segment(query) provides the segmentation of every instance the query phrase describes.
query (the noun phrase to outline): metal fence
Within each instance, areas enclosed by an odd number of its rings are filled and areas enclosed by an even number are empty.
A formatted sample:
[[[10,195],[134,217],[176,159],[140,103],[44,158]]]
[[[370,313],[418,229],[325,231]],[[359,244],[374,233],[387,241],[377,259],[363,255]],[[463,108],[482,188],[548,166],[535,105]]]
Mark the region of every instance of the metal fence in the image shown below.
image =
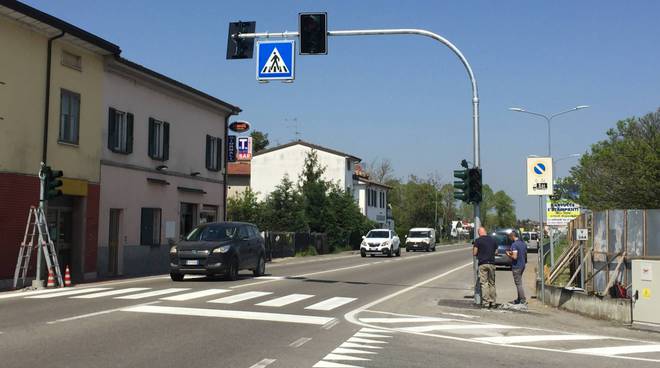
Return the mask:
[[[589,229],[589,239],[582,244],[586,255],[585,260],[585,283],[584,288],[587,292],[604,295],[609,293],[609,289],[618,281],[623,287],[627,288],[629,297],[632,279],[631,260],[636,259],[660,259],[660,209],[640,210],[630,209],[628,210],[616,210],[596,211],[583,214],[569,223],[568,240],[571,247],[579,246],[579,242],[575,237],[575,229],[584,228]],[[579,268],[580,261],[577,257],[571,264],[571,273]]]
[[[313,247],[317,254],[326,254],[331,252],[327,238],[326,233],[314,233],[278,232],[264,231],[266,255],[268,262],[274,258],[293,257],[298,253],[310,251],[308,250]]]

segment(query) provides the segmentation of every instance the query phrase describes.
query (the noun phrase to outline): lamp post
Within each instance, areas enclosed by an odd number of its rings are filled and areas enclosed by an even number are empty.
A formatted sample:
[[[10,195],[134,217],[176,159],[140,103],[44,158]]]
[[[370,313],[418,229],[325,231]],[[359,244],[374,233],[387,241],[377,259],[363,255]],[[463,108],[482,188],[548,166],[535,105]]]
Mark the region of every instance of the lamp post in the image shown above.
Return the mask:
[[[560,112],[551,115],[547,115],[526,110],[524,108],[514,107],[509,108],[508,110],[515,112],[525,113],[541,117],[545,119],[547,124],[547,135],[548,153],[548,157],[552,157],[551,144],[551,122],[555,117],[579,110],[588,108],[588,105],[580,105],[573,108]],[[542,206],[542,196],[539,196],[540,232],[540,238],[541,250],[542,248],[543,223]],[[550,228],[550,259],[551,267],[554,267],[554,249],[552,228]],[[545,255],[541,252],[541,259]],[[554,181],[554,169],[553,171],[553,183]],[[541,270],[540,272],[543,272],[543,264]]]

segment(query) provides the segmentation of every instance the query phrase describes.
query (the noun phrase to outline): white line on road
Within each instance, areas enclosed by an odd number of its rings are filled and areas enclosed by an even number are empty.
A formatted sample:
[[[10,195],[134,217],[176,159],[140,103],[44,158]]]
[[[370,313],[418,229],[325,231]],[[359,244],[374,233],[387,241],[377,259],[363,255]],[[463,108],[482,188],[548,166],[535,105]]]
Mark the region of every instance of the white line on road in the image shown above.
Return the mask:
[[[359,332],[354,335],[355,337],[368,338],[391,338],[392,336],[383,335],[379,334],[362,332]]]
[[[337,308],[341,306],[357,300],[357,298],[341,297],[333,297],[307,307],[305,309],[309,310],[313,310],[330,311]]]
[[[327,362],[322,360],[317,363],[312,367],[315,368],[362,368],[358,366],[357,366],[339,363],[333,362]]]
[[[291,347],[296,348],[298,348],[300,347],[311,340],[311,338],[303,337],[300,338],[288,345]]]
[[[348,348],[367,349],[381,349],[384,347],[378,346],[374,346],[362,344],[355,343],[349,342],[345,342],[340,345],[340,347],[344,348]]]
[[[374,318],[362,318],[358,319],[362,322],[369,323],[393,324],[398,323],[416,323],[437,322],[441,322],[458,321],[454,319],[441,318],[435,317],[421,317],[399,318],[380,318],[376,317]]]
[[[352,343],[371,344],[387,344],[387,342],[386,341],[382,341],[369,339],[354,337],[352,337],[350,338],[346,341]]]
[[[117,295],[124,294],[141,291],[148,290],[151,288],[141,288],[131,288],[115,290],[105,291],[96,293],[74,296],[70,298],[90,299]]]
[[[264,296],[272,294],[271,292],[250,291],[252,292],[247,292],[240,294],[233,295],[231,296],[208,301],[209,303],[232,304],[239,302]]]
[[[425,326],[405,327],[399,329],[403,331],[416,332],[448,331],[455,330],[477,330],[500,329],[517,329],[522,327],[496,324],[448,324],[446,325],[429,325]]]
[[[347,355],[338,354],[330,353],[323,358],[323,360],[330,360],[351,361],[368,361],[371,359],[360,357],[355,357]]]
[[[169,288],[167,289],[157,290],[149,292],[140,293],[131,295],[116,297],[113,299],[133,300],[147,298],[157,296],[179,292],[186,291],[190,288]]]
[[[381,329],[367,328],[365,327],[360,329],[360,332],[375,333],[382,333],[387,331]]]
[[[29,296],[25,298],[28,298],[40,299],[53,298],[81,294],[86,293],[90,293],[96,291],[100,291],[110,289],[108,288],[87,288],[85,289],[77,289],[59,292],[60,293],[51,293],[38,295],[34,296]]]
[[[538,335],[516,336],[502,336],[488,337],[474,338],[474,340],[498,344],[507,344],[522,343],[554,341],[572,341],[593,340],[608,339],[608,337],[602,336],[570,334],[564,334],[562,335]]]
[[[6,294],[0,295],[0,299],[4,299],[18,297],[26,297],[30,296],[43,294],[56,292],[60,292],[64,289],[58,288],[56,289],[45,289],[26,291],[21,291],[11,292]]]
[[[340,347],[333,350],[332,353],[341,354],[377,354],[376,352],[363,350],[344,348]]]
[[[275,359],[262,359],[262,360],[255,364],[250,367],[251,368],[264,368],[273,363],[277,360]]]
[[[341,322],[337,319],[334,320],[328,323],[323,326],[322,325],[322,329],[329,330],[340,323]]]
[[[185,301],[215,295],[228,292],[231,290],[223,289],[209,289],[177,295],[161,298],[159,300],[176,301]]]
[[[570,350],[570,352],[593,355],[612,356],[626,354],[644,353],[655,352],[660,352],[660,345],[634,345],[630,346],[616,346],[596,348],[592,348],[576,349]]]
[[[286,314],[255,312],[250,311],[228,310],[193,308],[158,306],[138,306],[120,309],[124,312],[131,312],[191,316],[223,318],[266,321],[292,323],[318,325],[324,325],[335,318],[315,316]]]
[[[124,308],[117,308],[96,312],[65,318],[47,322],[45,323],[49,324],[54,324],[58,323],[71,321],[101,315],[107,314],[122,310]],[[155,301],[147,303],[136,305],[141,306],[155,304],[160,302]]]
[[[292,294],[278,298],[259,303],[255,305],[261,306],[276,307],[280,307],[304,300],[314,297],[314,295],[304,294]]]

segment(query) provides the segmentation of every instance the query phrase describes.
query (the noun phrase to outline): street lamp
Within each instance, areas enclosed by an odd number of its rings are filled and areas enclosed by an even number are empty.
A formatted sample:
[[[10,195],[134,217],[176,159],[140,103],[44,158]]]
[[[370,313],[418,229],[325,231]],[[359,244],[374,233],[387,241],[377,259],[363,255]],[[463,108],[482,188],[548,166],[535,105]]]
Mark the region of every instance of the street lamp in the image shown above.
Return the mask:
[[[548,148],[548,157],[552,157],[551,150],[551,123],[552,119],[558,116],[590,107],[587,105],[579,105],[570,109],[556,113],[551,115],[547,115],[526,110],[520,107],[512,107],[508,109],[509,111],[529,114],[541,117],[545,119],[547,123],[547,130],[548,134],[547,138]],[[554,267],[554,254],[553,233],[551,228],[550,231],[550,259],[551,267]],[[543,226],[542,205],[542,196],[539,196],[539,203],[540,225],[541,229],[540,234],[540,241],[542,245]],[[552,181],[554,182],[554,169]],[[543,252],[541,252],[541,259],[543,255]]]

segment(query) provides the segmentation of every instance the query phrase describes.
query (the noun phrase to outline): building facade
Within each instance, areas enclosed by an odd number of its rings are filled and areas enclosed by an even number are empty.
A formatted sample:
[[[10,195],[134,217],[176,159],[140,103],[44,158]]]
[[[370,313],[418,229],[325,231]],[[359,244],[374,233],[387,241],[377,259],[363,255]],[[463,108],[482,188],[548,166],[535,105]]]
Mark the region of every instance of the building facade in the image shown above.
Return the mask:
[[[183,237],[200,223],[223,220],[225,211],[225,176],[226,128],[229,117],[240,112],[238,108],[122,58],[106,59],[104,79],[104,107],[106,119],[102,127],[101,194],[98,264],[99,273],[106,276],[148,274],[167,272],[169,264],[168,255],[171,243]]]
[[[0,287],[10,285],[24,233],[29,207],[39,205],[39,180],[37,175],[42,161],[53,168],[64,172],[63,196],[50,201],[47,212],[48,221],[61,266],[69,266],[74,281],[94,278],[96,274],[100,180],[101,129],[103,68],[103,59],[120,53],[119,47],[65,22],[18,2],[8,1],[0,4],[0,44],[3,48],[0,63],[0,210]]]
[[[250,161],[239,161],[235,162],[229,162],[227,165],[227,182],[228,198],[239,196],[250,187],[251,169],[251,165]]]

